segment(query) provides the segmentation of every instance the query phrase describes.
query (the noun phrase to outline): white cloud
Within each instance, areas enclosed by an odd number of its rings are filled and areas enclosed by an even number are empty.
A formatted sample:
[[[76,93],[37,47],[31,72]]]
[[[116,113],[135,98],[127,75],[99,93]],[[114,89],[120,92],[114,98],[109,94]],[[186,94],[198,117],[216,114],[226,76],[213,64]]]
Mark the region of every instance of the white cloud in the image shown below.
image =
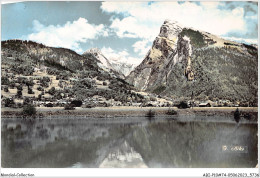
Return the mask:
[[[125,37],[136,38],[143,38],[151,40],[155,40],[154,39],[156,35],[159,31],[159,27],[157,25],[153,25],[153,23],[149,24],[142,21],[135,17],[129,16],[130,17],[126,17],[121,20],[117,18],[113,20],[113,21],[110,27],[111,28],[115,30],[118,37],[119,36],[121,38]]]
[[[201,1],[200,4],[201,5],[205,8],[208,9],[214,9],[218,7],[219,6],[219,2],[216,2],[212,1],[214,2],[205,1]]]
[[[15,3],[22,2],[24,1],[12,0],[14,1],[10,0],[2,0],[1,3],[2,4],[6,4]]]
[[[140,57],[141,56],[145,56],[151,47],[151,43],[147,40],[140,40],[142,41],[138,41],[131,46],[134,48],[134,52],[138,53]]]
[[[247,16],[244,18],[248,19],[257,20],[258,16],[256,15],[252,15],[254,16]]]
[[[133,2],[129,3],[121,2],[102,2],[102,10],[109,13],[113,13],[122,14],[125,16],[123,19],[115,18],[112,19],[113,21],[110,27],[115,30],[119,37],[126,37],[137,38],[137,37],[151,41],[158,35],[160,27],[165,19],[170,19],[178,21],[181,24],[187,27],[192,27],[196,29],[206,31],[218,35],[223,35],[231,31],[240,31],[242,32],[246,30],[244,18],[244,12],[243,8],[239,7],[232,9],[234,10],[219,9],[217,8],[220,2],[201,2],[200,5],[194,3],[188,2],[181,4],[177,2],[154,2],[148,5],[149,2]]]
[[[127,50],[118,51],[114,50],[113,49],[109,47],[107,48],[108,47],[103,47],[101,50],[104,55],[105,56],[109,59],[115,62],[130,64],[134,64],[137,65],[141,63],[142,59],[143,58],[137,58],[130,56],[130,55],[127,51]]]
[[[225,39],[238,42],[242,43],[251,44],[258,44],[258,40],[256,39],[247,39],[243,38],[229,37],[224,37]]]
[[[87,19],[83,18],[79,18],[78,20],[71,22],[67,22],[66,24],[62,25],[58,25],[54,26],[54,25],[45,26],[38,21],[36,20],[33,21],[33,28],[34,32],[25,37],[26,39],[31,40],[42,43],[49,46],[58,47],[62,47],[72,49],[79,53],[82,53],[83,51],[80,46],[80,43],[84,43],[88,40],[92,39],[96,39],[99,36],[108,36],[108,33],[103,24],[98,25],[90,24],[88,23]]]

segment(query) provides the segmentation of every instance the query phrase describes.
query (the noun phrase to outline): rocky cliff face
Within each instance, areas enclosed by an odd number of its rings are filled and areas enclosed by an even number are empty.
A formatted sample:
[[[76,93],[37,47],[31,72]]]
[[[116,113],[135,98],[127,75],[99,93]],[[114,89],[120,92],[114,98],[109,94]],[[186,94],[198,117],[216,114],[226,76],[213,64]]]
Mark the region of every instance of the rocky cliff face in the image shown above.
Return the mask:
[[[83,56],[86,56],[87,54],[91,54],[95,56],[98,60],[98,66],[102,68],[103,70],[107,71],[114,70],[111,64],[108,59],[104,56],[100,50],[101,49],[96,48],[92,48],[83,53]]]
[[[122,75],[124,76],[124,78],[129,75],[131,71],[133,71],[136,66],[137,66],[136,64],[126,63],[123,61],[111,61],[111,65],[113,66],[114,70],[118,72]]]
[[[121,78],[125,78],[125,76],[129,75],[129,73],[133,70],[136,65],[128,63],[124,63],[124,61],[109,59],[102,53],[100,49],[96,48],[92,48],[83,53],[83,56],[87,56],[87,55],[91,54],[97,58],[98,60],[98,66],[104,70],[113,74]]]
[[[186,77],[190,81],[194,79],[194,71],[193,73],[191,58],[192,50],[189,37],[179,35],[182,31],[182,27],[178,23],[174,21],[166,20],[162,26],[159,34],[154,41],[151,49],[148,54],[140,65],[132,72],[130,74],[127,78],[129,82],[134,84],[137,87],[142,90],[146,90],[153,87],[153,86],[161,83],[166,85],[169,81],[167,80],[169,73],[173,70],[173,66],[177,63],[182,63],[184,67],[183,73]]]
[[[183,27],[175,21],[166,20],[161,27],[159,35],[155,39],[151,48],[141,64],[134,69],[127,77],[127,81],[142,90],[162,95],[166,95],[175,98],[196,98],[200,100],[209,99],[215,99],[246,100],[255,103],[257,99],[257,48],[253,46],[230,41],[218,37],[212,34],[205,32]]]

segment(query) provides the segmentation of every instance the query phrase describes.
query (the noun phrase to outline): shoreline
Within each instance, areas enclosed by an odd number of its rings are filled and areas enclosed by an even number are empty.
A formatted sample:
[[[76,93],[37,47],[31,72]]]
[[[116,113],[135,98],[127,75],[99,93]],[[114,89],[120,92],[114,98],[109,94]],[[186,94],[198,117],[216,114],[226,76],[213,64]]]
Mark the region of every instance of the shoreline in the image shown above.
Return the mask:
[[[62,107],[55,107],[51,108],[43,107],[36,107],[37,112],[36,117],[42,118],[43,117],[67,116],[73,116],[96,117],[106,118],[117,117],[144,117],[150,110],[154,112],[154,116],[162,116],[166,115],[171,116],[190,116],[194,115],[199,116],[233,116],[234,112],[238,108],[240,112],[242,117],[251,117],[257,120],[258,112],[258,107],[198,107],[183,109],[179,109],[176,107],[142,107],[124,106],[119,107],[107,107],[85,108],[77,108],[74,110],[66,110]],[[1,108],[1,116],[7,118],[22,117],[22,108],[17,109],[13,108]],[[178,113],[175,115],[167,114],[168,110],[173,110]]]

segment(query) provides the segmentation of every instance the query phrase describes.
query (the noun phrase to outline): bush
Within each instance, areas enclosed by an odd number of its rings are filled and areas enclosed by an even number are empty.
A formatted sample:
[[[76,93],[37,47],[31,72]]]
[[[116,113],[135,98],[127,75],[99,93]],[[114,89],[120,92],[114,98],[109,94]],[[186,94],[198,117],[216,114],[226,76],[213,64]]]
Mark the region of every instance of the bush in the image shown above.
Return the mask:
[[[29,105],[26,105],[23,107],[22,114],[28,116],[32,116],[36,114],[36,109],[33,105],[27,104]]]
[[[69,104],[65,105],[64,109],[67,110],[74,110],[75,109],[73,105]]]
[[[73,100],[71,103],[71,105],[74,105],[76,107],[81,107],[82,103],[82,101],[80,100]]]
[[[177,111],[174,110],[169,108],[167,112],[165,113],[168,115],[177,115]]]
[[[17,90],[17,92],[16,96],[19,98],[23,97],[22,96],[22,90]]]
[[[28,87],[28,94],[34,94],[33,90],[31,89],[33,88]]]
[[[89,103],[83,106],[85,108],[92,108],[96,107],[96,104],[92,103]]]
[[[23,89],[23,85],[21,84],[17,86],[17,90],[18,90],[22,91]]]
[[[52,103],[48,103],[44,106],[49,107],[53,107],[53,104]]]
[[[1,85],[9,85],[10,81],[9,81],[8,77],[2,76],[1,79]]]
[[[34,86],[34,84],[33,79],[29,79],[31,80],[26,80],[25,82],[26,86]]]
[[[42,99],[42,94],[39,94],[38,96],[38,100],[41,101]]]
[[[188,106],[187,102],[183,101],[181,101],[179,105],[177,107],[180,109],[184,109],[189,108],[189,104]]]
[[[36,88],[38,89],[36,90],[40,91],[44,91],[44,88],[41,86],[40,86]]]
[[[55,93],[55,88],[53,87],[47,92],[51,95],[54,95]]]
[[[153,93],[158,94],[162,93],[166,88],[166,86],[162,85],[160,86],[158,86],[155,90],[154,88]]]
[[[15,104],[13,99],[11,98],[5,98],[4,101],[4,106],[7,107],[13,107]]]
[[[28,105],[32,103],[32,101],[27,97],[25,97],[23,103],[25,104],[23,105]]]
[[[9,86],[5,86],[4,89],[5,92],[9,92],[8,87]]]

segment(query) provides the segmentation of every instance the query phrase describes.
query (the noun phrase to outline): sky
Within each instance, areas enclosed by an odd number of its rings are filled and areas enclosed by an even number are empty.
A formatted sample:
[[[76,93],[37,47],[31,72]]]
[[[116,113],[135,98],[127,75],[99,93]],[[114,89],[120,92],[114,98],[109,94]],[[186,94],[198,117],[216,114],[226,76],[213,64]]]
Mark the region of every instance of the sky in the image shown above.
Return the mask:
[[[69,48],[80,54],[93,47],[100,48],[103,54],[110,59],[117,59],[128,62],[135,63],[140,63],[152,45],[155,38],[159,33],[160,27],[166,19],[174,20],[179,22],[183,26],[205,31],[234,41],[250,44],[258,44],[258,6],[257,2],[235,1],[219,2],[202,2],[174,1],[170,2],[154,1],[131,2],[123,1],[119,2],[83,1],[35,1],[30,2],[3,3],[1,6],[1,40],[15,39],[30,40],[42,43],[48,46]]]

